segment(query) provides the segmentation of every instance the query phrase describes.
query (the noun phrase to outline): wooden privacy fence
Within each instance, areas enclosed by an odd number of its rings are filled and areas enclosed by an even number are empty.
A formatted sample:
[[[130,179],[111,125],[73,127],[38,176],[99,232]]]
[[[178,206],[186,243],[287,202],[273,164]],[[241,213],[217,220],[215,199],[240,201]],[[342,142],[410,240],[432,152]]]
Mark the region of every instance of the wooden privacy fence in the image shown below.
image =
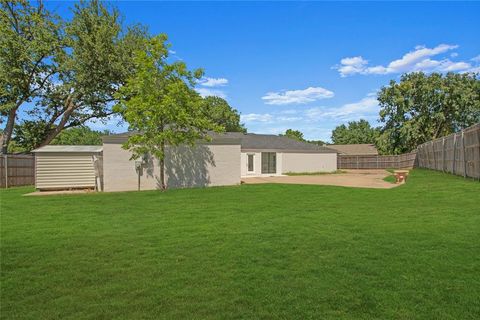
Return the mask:
[[[0,155],[0,188],[6,188],[16,186],[33,185],[35,182],[35,159],[33,155]]]
[[[476,179],[480,179],[480,123],[465,129],[460,132],[443,137],[420,145],[417,150],[418,164],[419,167],[442,171]]]
[[[379,155],[337,155],[337,169],[387,169],[391,168],[394,169],[413,168],[415,164],[416,154],[415,152],[399,155],[391,155],[387,156]]]

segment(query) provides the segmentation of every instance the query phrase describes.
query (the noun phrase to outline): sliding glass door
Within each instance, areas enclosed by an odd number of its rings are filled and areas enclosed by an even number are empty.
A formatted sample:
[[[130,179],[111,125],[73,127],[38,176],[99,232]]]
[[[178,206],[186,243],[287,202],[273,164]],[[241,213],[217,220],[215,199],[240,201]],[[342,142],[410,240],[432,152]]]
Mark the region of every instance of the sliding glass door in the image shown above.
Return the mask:
[[[262,174],[267,174],[276,173],[276,153],[274,152],[262,152],[261,155],[262,164],[261,171]]]

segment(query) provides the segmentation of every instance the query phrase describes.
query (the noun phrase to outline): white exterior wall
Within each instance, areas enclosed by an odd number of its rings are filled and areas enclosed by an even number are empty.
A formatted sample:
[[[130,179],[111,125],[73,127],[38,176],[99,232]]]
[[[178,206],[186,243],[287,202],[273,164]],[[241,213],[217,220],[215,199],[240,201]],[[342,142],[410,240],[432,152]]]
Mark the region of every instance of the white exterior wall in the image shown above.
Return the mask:
[[[276,161],[277,163],[276,174],[261,174],[261,152],[241,152],[241,177],[258,176],[266,176],[281,175],[290,172],[331,172],[337,170],[337,153],[285,153],[277,152]],[[250,172],[248,170],[248,154],[254,154],[254,171]]]
[[[95,169],[93,159],[94,155],[100,155],[100,153],[77,152],[37,152],[35,155],[35,162],[36,170],[35,185],[37,189],[43,190],[85,188],[95,188]]]
[[[165,174],[168,188],[200,187],[209,186],[231,185],[240,184],[240,145],[198,145],[194,147],[185,146],[173,148],[167,148],[165,163]],[[129,191],[138,190],[138,174],[135,168],[135,161],[130,159],[131,155],[129,151],[122,149],[120,143],[103,143],[103,178],[105,191]],[[140,190],[151,190],[160,188],[158,160],[151,158],[142,166],[140,178]]]
[[[331,172],[337,170],[337,153],[283,153],[283,162],[282,173],[295,172],[299,173],[304,172]]]

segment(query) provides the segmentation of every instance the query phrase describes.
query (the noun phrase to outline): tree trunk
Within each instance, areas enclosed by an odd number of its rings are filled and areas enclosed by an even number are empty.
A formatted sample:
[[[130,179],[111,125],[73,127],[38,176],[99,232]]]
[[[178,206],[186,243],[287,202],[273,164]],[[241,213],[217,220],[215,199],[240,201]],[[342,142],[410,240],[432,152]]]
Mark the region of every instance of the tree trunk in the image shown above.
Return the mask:
[[[47,134],[46,138],[36,147],[41,147],[49,144],[64,128],[70,118],[71,115],[75,109],[75,105],[71,102],[71,98],[68,98],[66,104],[67,104],[67,108],[63,114],[62,118],[59,124]]]
[[[161,147],[162,156],[160,160],[159,158],[160,170],[160,176],[161,186],[161,190],[164,191],[168,188],[167,187],[165,179],[165,144],[166,143],[162,142]]]
[[[8,152],[8,146],[11,139],[16,118],[16,113],[18,109],[18,104],[17,106],[8,111],[8,117],[5,129],[3,133],[3,135],[1,151],[2,154],[7,154]]]

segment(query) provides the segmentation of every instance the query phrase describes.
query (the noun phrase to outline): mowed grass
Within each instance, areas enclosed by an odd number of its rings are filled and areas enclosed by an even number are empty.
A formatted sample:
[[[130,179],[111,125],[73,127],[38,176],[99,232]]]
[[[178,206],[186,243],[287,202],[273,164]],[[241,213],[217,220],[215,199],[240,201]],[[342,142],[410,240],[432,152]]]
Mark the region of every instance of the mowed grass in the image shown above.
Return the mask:
[[[432,171],[414,170],[406,185],[386,190],[303,185],[247,185],[219,188],[121,193],[34,197],[21,197],[32,188],[20,188],[1,191],[1,319],[12,319],[479,319],[480,313],[480,183]]]

